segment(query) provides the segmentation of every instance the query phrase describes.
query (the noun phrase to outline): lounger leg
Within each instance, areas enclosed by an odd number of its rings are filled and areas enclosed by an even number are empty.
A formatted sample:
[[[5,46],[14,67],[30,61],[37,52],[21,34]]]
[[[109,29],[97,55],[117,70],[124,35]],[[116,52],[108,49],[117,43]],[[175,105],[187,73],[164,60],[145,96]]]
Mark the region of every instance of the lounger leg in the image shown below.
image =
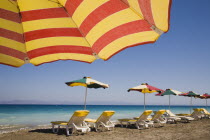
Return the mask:
[[[130,123],[128,121],[126,124],[126,129]]]
[[[96,133],[98,130],[98,125],[96,123],[95,126],[94,125],[95,128]]]
[[[99,123],[98,125],[97,123],[95,129],[97,133],[98,130],[103,131],[104,131],[104,126],[103,125]]]
[[[153,128],[154,126],[154,124],[148,124],[149,127]]]
[[[58,134],[60,127],[60,126],[59,124],[57,131]]]
[[[66,132],[67,136],[71,135],[69,133],[69,129],[67,125],[66,128]]]
[[[136,122],[136,128],[139,129],[140,129],[138,124]]]
[[[55,132],[54,123],[53,125],[52,123],[52,130],[54,134]]]
[[[144,124],[145,129],[150,127],[149,126],[148,124]]]
[[[86,131],[86,133],[90,132],[90,128],[87,128]]]
[[[52,124],[52,129],[53,133],[58,133],[60,126],[58,124],[57,132],[55,126],[56,125]]]
[[[123,127],[122,121],[120,124],[121,124],[121,127]]]

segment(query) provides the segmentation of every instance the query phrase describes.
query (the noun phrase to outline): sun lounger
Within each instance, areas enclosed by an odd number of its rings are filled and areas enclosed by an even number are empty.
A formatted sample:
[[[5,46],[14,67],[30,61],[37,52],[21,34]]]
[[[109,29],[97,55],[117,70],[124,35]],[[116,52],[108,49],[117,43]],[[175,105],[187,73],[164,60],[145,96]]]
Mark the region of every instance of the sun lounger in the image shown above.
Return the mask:
[[[167,111],[163,110],[158,110],[160,111],[155,112],[154,116],[152,118],[148,123],[149,126],[153,126],[153,127],[157,124],[159,126],[164,126],[162,125],[166,124],[167,120],[164,119],[163,114]]]
[[[68,122],[66,121],[55,121],[51,122],[52,126],[52,129],[54,133],[58,133],[60,126],[62,126],[66,127],[66,132],[68,136],[69,134],[69,129],[72,129],[72,134],[78,132],[86,133],[90,131],[90,129],[86,123],[85,124],[84,120],[89,113],[89,111],[85,110],[77,110],[79,111],[75,111],[74,114],[73,114]],[[59,126],[58,127],[56,132],[55,126]]]
[[[204,113],[202,109],[198,108],[194,108],[196,109],[192,109],[194,110],[192,114],[178,114],[177,113],[178,117],[184,117],[182,118],[186,117],[190,117],[195,119],[193,120],[198,120],[202,118],[203,116],[204,118]]]
[[[95,128],[96,131],[104,131],[105,129],[109,130],[113,130],[115,126],[115,124],[114,123],[110,121],[110,118],[114,115],[115,111],[104,111],[98,118],[97,120],[91,119],[85,119],[85,122],[87,122],[89,126]]]
[[[204,114],[203,109],[199,108],[192,109],[195,111],[190,115],[190,116],[196,119],[197,120],[202,119],[200,118],[204,117]]]
[[[169,121],[170,122],[171,121],[175,123],[178,121],[187,122],[194,120],[194,118],[193,117],[185,116],[177,116],[169,110],[166,110],[165,114],[166,114],[167,123]]]
[[[135,124],[136,128],[139,129],[148,128],[148,125],[149,127],[147,120],[148,122],[148,117],[152,112],[152,110],[147,110],[145,111],[140,115],[141,116],[135,119],[118,119],[119,123],[120,122],[122,128],[124,123],[126,126],[127,127],[132,124]]]
[[[210,118],[210,114],[205,108],[201,108],[204,114],[204,118]]]

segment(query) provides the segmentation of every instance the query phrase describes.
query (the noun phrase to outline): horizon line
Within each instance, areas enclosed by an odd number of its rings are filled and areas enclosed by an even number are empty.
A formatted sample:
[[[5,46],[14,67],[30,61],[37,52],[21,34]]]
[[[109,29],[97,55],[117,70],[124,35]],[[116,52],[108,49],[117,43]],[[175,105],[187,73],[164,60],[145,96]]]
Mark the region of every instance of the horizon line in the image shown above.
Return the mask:
[[[0,102],[0,105],[67,105],[80,106],[84,106],[84,105],[78,104],[24,104],[16,103],[18,104],[13,103],[9,104],[11,103],[1,104]],[[129,104],[108,104],[110,105],[106,104],[89,104],[91,105],[86,105],[87,106],[123,106],[121,105],[126,106],[145,106],[143,105],[137,105],[133,104],[135,105]],[[169,106],[167,105],[161,105],[156,104],[152,105],[145,105],[148,106]],[[169,105],[172,106],[192,106],[190,105]],[[191,105],[194,106],[206,106],[204,105]]]

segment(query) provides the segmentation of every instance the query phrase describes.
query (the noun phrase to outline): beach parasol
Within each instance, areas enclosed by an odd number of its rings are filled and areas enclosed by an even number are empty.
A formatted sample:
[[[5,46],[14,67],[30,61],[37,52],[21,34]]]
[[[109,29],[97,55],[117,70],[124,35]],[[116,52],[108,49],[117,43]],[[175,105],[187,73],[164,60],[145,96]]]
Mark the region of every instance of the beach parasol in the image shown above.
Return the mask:
[[[0,63],[2,64],[19,67],[26,63],[32,63],[34,66],[59,60],[72,60],[91,63],[97,59],[107,60],[119,52],[130,47],[150,43],[154,43],[161,35],[169,30],[170,10],[172,0],[118,0],[0,0]]]
[[[191,109],[190,108],[190,113],[191,115],[192,105],[192,97],[199,97],[200,95],[196,93],[192,92],[194,91],[189,91],[189,92],[181,94],[178,95],[183,96],[191,97],[190,103]]]
[[[210,99],[210,95],[208,93],[204,93],[206,94],[203,94],[197,97],[201,99],[206,99],[206,109],[208,107],[207,100],[208,99]]]
[[[104,88],[104,89],[109,87],[109,85],[105,84],[95,80],[90,77],[84,77],[81,79],[68,82],[64,83],[67,84],[67,85],[72,87],[75,86],[82,86],[86,87],[86,89],[84,101],[84,110],[86,110],[86,104],[87,92],[87,88]]]
[[[163,90],[149,85],[146,83],[142,83],[141,85],[128,89],[128,92],[133,91],[138,91],[143,93],[144,95],[144,111],[145,109],[145,94],[148,93],[161,92],[162,91],[163,93]]]
[[[165,91],[160,93],[156,94],[156,96],[162,96],[169,95],[169,111],[170,109],[170,95],[178,95],[183,93],[181,92],[176,90],[170,89],[166,89]]]

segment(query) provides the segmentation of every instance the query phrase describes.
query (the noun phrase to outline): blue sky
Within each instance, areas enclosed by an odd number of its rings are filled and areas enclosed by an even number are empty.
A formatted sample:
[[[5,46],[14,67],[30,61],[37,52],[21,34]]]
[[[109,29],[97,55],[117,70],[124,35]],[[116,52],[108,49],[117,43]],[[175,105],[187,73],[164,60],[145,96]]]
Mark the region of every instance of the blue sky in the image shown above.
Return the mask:
[[[99,81],[109,84],[111,88],[105,89],[88,89],[88,93],[87,104],[114,104],[143,105],[143,94],[139,92],[127,92],[127,89],[138,85],[145,82],[162,89],[171,88],[182,92],[193,91],[200,94],[206,93],[210,93],[210,38],[210,30],[209,26],[210,20],[210,0],[173,0],[171,11],[170,29],[168,33],[162,35],[156,43],[152,44],[138,46],[127,49],[114,56],[109,61],[98,60],[90,64],[72,61],[59,61],[42,65],[36,67],[31,64],[27,64],[19,68],[15,68],[3,65],[0,65],[0,103],[31,103],[54,104],[83,104],[85,89],[84,87],[68,87],[63,83],[81,78],[84,76],[89,76]],[[168,105],[168,96],[158,97],[153,94],[146,94],[146,104]],[[172,96],[171,101],[171,105],[189,105],[190,98]],[[205,101],[200,99],[193,99],[193,104],[200,105],[205,105]]]

